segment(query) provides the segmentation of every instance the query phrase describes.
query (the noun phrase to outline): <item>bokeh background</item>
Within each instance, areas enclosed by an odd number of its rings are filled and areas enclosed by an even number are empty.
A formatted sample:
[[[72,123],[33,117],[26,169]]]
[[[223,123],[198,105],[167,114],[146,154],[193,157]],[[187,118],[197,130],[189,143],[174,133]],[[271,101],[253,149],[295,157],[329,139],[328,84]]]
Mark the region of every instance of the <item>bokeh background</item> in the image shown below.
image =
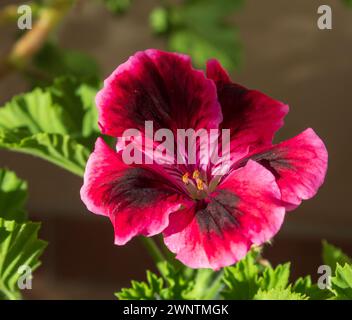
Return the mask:
[[[274,263],[292,261],[293,277],[310,273],[316,276],[318,267],[321,263],[321,240],[326,239],[352,255],[352,208],[351,193],[352,169],[351,134],[352,104],[352,9],[345,6],[339,1],[301,0],[247,0],[243,8],[230,17],[238,27],[243,52],[241,66],[231,73],[234,80],[248,87],[260,90],[290,105],[290,111],[283,128],[276,137],[277,141],[292,137],[308,127],[312,127],[326,143],[330,157],[327,179],[317,196],[287,215],[285,224],[271,246],[265,247],[265,256]],[[113,299],[112,293],[133,279],[144,280],[144,269],[153,267],[153,263],[137,239],[123,247],[114,247],[112,228],[108,219],[90,214],[80,201],[79,192],[82,183],[81,179],[42,160],[28,156],[0,150],[0,166],[10,168],[29,183],[29,197],[28,208],[31,219],[43,222],[41,237],[50,242],[43,258],[43,264],[34,277],[33,290],[25,294],[29,298],[59,299],[64,298]],[[59,31],[59,42],[62,47],[86,52],[98,60],[104,77],[137,50],[149,48],[166,48],[166,42],[161,38],[155,37],[147,26],[149,13],[158,1],[148,0],[135,0],[127,14],[115,17],[102,6],[87,0],[67,16]],[[18,74],[12,73],[0,79],[0,106],[14,95],[29,90],[28,82]],[[319,30],[317,26],[317,8],[323,4],[331,5],[333,12],[333,30]],[[16,26],[0,26],[0,55],[11,47]],[[21,2],[1,0],[0,7],[8,3]]]

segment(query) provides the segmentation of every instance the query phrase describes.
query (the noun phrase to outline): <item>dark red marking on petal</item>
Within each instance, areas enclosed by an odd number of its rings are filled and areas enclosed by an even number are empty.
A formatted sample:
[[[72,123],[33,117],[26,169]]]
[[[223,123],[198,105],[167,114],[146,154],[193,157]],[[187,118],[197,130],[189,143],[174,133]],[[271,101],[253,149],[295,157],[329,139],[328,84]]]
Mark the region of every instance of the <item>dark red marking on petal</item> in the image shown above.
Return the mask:
[[[153,172],[143,168],[131,167],[126,169],[123,175],[117,179],[109,182],[108,184],[110,187],[107,193],[107,200],[103,205],[109,205],[112,203],[119,203],[120,208],[131,207],[142,208],[148,206],[159,198],[169,196],[176,193],[176,192],[172,185],[168,184],[164,179]]]
[[[148,50],[143,52],[138,52],[126,62],[118,67],[105,82],[104,87],[98,94],[96,100],[99,111],[99,123],[103,133],[117,137],[121,136],[125,129],[134,128],[144,131],[144,121],[153,121],[155,130],[162,128],[174,130],[178,128],[192,128],[196,130],[202,128],[217,128],[222,119],[221,109],[217,100],[216,89],[213,81],[206,78],[203,72],[193,69],[189,57],[184,55],[153,50]]]
[[[240,225],[236,217],[241,214],[237,209],[237,204],[238,200],[237,196],[233,193],[229,191],[225,190],[220,190],[210,196],[210,198],[207,203],[201,202],[197,206],[196,211],[197,209],[196,217],[199,224],[201,230],[205,232],[214,231],[220,236],[221,236],[224,229],[229,225]]]
[[[256,148],[271,145],[275,132],[283,126],[283,120],[288,111],[288,106],[279,101],[275,100],[264,94],[255,90],[250,90],[238,84],[232,83],[227,73],[217,61],[211,60],[207,66],[207,76],[211,79],[215,81],[217,88],[219,102],[220,102],[223,115],[223,120],[221,127],[225,129],[231,129],[231,148],[233,157],[237,160],[242,156]]]
[[[314,196],[324,181],[327,169],[328,161],[328,154],[325,145],[312,129],[308,129],[297,136],[272,147],[255,151],[257,152],[249,157],[261,163],[274,173],[281,191],[283,201],[287,203],[287,209],[294,209],[304,200],[308,199]]]
[[[122,162],[121,154],[117,153],[108,147],[100,137],[96,143],[95,149],[89,158],[84,178],[84,184],[81,190],[81,199],[86,205],[88,209],[94,213],[108,216],[114,225],[115,235],[115,243],[120,245],[124,244],[136,235],[152,236],[161,232],[167,227],[169,219],[169,214],[180,209],[181,205],[186,206],[187,202],[180,193],[177,193],[172,184],[165,181],[162,176],[145,168],[128,166]]]
[[[218,188],[200,208],[196,203],[193,207],[171,214],[169,226],[163,231],[165,243],[172,252],[176,253],[178,259],[188,266],[194,268],[210,268],[217,269],[234,263],[243,258],[253,244],[259,245],[271,239],[280,228],[284,218],[285,210],[280,199],[280,192],[272,174],[261,165],[253,161],[249,161],[246,166],[234,171],[220,184]]]

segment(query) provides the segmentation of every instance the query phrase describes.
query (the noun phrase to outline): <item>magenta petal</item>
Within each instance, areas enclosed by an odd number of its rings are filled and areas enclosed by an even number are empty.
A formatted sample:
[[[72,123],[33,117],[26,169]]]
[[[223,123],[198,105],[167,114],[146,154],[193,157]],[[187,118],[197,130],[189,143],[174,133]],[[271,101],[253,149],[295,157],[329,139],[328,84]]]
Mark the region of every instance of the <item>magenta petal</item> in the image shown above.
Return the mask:
[[[110,218],[113,224],[115,232],[115,244],[119,245],[123,245],[129,241],[133,236],[141,235],[149,237],[160,233],[169,225],[169,215],[174,212],[178,211],[182,207],[182,203],[179,197],[175,194],[164,198],[161,197],[157,199],[149,205],[145,207],[141,206],[131,207],[123,209],[117,214],[110,216]]]
[[[231,152],[239,157],[249,151],[249,152],[258,147],[271,145],[275,132],[283,126],[283,120],[288,111],[288,106],[258,91],[253,90],[249,90],[237,84],[232,83],[227,73],[216,60],[210,60],[207,66],[207,76],[215,82],[217,87],[219,101],[221,105],[223,116],[222,128],[227,129],[231,129]]]
[[[254,161],[249,161],[245,166],[231,173],[219,187],[210,197],[209,202],[203,207],[196,206],[192,209],[183,210],[171,215],[169,225],[163,232],[165,243],[172,252],[176,253],[176,258],[188,266],[194,268],[209,268],[216,269],[233,264],[243,258],[253,244],[260,245],[272,238],[280,228],[284,218],[285,210],[280,201],[280,192],[272,173]]]
[[[327,169],[328,161],[328,154],[325,145],[312,129],[309,128],[297,136],[289,140],[283,142],[275,146],[257,152],[251,158],[261,163],[271,170],[277,178],[277,182],[280,188],[282,196],[282,200],[287,203],[287,209],[294,209],[304,200],[308,199],[314,196],[324,181]]]
[[[209,79],[211,79],[216,82],[228,83],[232,83],[229,75],[225,69],[223,69],[218,60],[214,59],[211,59],[207,61],[206,70],[206,74]]]
[[[120,66],[105,80],[104,87],[98,94],[96,100],[99,112],[99,122],[102,132],[119,138],[125,130],[131,128],[143,130],[145,121],[154,121],[154,129],[165,128],[173,130],[180,128],[192,128],[196,130],[200,128],[217,128],[222,119],[221,109],[217,99],[216,87],[212,81],[206,78],[203,72],[193,69],[189,57],[181,54],[169,53],[151,49],[146,51],[137,53]]]
[[[122,162],[121,155],[109,148],[103,140],[99,138],[96,143],[95,150],[91,155],[88,162],[84,178],[84,184],[81,190],[81,198],[89,210],[97,214],[108,216],[113,224],[115,232],[115,243],[120,245],[124,244],[136,235],[152,236],[161,232],[167,227],[170,213],[178,210],[183,203],[182,197],[169,187],[161,176],[144,168],[128,166]]]

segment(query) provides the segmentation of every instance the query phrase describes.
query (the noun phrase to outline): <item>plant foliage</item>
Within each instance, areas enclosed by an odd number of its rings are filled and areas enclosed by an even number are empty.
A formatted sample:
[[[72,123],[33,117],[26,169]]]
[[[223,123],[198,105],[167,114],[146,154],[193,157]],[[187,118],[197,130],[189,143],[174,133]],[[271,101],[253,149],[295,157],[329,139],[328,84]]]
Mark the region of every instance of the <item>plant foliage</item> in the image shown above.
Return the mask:
[[[94,98],[97,88],[87,84],[81,84],[76,80],[67,77],[57,79],[52,86],[44,88],[37,88],[30,92],[15,97],[0,109],[0,147],[11,150],[26,153],[40,157],[79,175],[83,175],[85,165],[98,133],[97,118],[97,113],[94,102]]]
[[[162,277],[147,270],[147,280],[143,282],[132,281],[131,288],[124,288],[119,292],[115,294],[119,299],[144,300],[153,299],[160,299],[164,300],[173,299],[212,299],[216,298],[228,300],[303,300],[334,299],[352,299],[352,265],[346,262],[343,267],[339,264],[340,258],[343,254],[344,259],[350,259],[341,250],[324,242],[323,252],[324,256],[336,257],[329,260],[334,271],[331,280],[331,288],[320,289],[317,284],[313,284],[310,276],[302,277],[290,283],[290,263],[281,264],[273,268],[269,263],[264,263],[259,250],[253,250],[242,260],[233,266],[227,267],[221,272],[216,274],[210,270],[203,269],[192,271],[184,267],[177,271],[169,264],[165,264],[161,270]]]
[[[39,257],[45,248],[47,244],[38,238],[38,232],[41,224],[28,221],[24,208],[27,191],[27,186],[25,182],[21,180],[11,171],[0,169],[0,300],[5,299],[19,299],[21,295],[18,283],[21,273],[21,266],[29,268],[33,271],[40,265]]]

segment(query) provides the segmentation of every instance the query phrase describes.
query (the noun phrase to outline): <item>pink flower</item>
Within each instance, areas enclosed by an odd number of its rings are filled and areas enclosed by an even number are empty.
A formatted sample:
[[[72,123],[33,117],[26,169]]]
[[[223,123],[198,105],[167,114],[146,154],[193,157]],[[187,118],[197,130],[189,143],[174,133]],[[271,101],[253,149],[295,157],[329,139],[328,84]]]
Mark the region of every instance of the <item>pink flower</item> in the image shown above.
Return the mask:
[[[231,82],[229,76],[215,59],[208,62],[206,75],[192,68],[189,56],[152,50],[135,53],[126,63],[119,66],[105,82],[104,88],[98,93],[96,100],[99,111],[99,123],[102,133],[120,138],[126,129],[135,128],[143,131],[145,121],[153,121],[154,129],[167,128],[173,131],[179,128],[209,129],[226,128],[231,129],[231,169],[222,176],[212,176],[209,170],[199,165],[166,165],[155,164],[127,165],[122,158],[122,152],[111,149],[100,137],[88,162],[81,191],[81,198],[91,212],[109,217],[114,227],[116,244],[123,245],[136,235],[152,236],[163,232],[165,245],[186,265],[193,268],[208,268],[217,269],[234,263],[243,258],[253,245],[260,245],[272,238],[281,227],[286,210],[293,210],[304,200],[313,197],[323,182],[327,168],[327,151],[324,144],[311,128],[291,139],[276,145],[272,145],[274,134],[283,124],[283,119],[288,111],[288,106],[257,91],[249,90]]]

